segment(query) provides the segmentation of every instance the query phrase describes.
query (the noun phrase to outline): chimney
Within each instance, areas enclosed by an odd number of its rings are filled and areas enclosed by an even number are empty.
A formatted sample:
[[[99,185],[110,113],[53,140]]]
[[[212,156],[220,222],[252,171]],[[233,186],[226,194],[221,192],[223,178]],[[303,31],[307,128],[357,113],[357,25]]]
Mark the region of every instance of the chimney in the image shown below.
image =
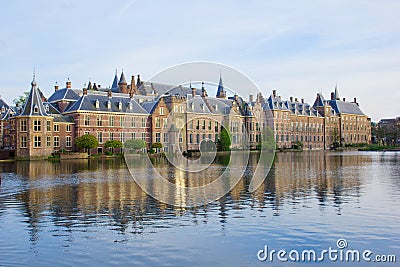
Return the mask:
[[[107,92],[108,97],[111,98],[112,96],[112,92],[113,91],[109,90]]]
[[[88,90],[87,90],[86,86],[84,89],[83,87],[83,95],[87,95]]]
[[[202,90],[202,95],[200,96],[204,97],[202,98],[207,97],[207,92],[204,88],[204,86]]]
[[[354,103],[357,103],[357,100],[355,96],[354,99]]]
[[[69,89],[72,87],[70,79],[68,78],[67,82],[66,83],[66,88]]]
[[[136,83],[138,90],[140,88],[141,84],[140,74],[138,74],[137,77],[137,85]]]
[[[345,102],[345,100],[347,99],[343,98],[343,102]]]
[[[304,98],[302,98],[301,101],[302,104],[304,104]]]
[[[275,99],[276,95],[276,90],[273,90],[273,96]]]
[[[132,89],[129,93],[129,98],[132,99],[134,94],[132,91]]]
[[[295,102],[298,102],[298,98],[295,98]]]
[[[249,101],[250,103],[254,102],[254,97],[251,93],[249,96]]]
[[[335,100],[334,92],[331,92],[331,100]]]
[[[95,82],[93,85],[93,90],[97,90],[97,86]]]
[[[192,88],[192,96],[195,97],[196,95],[196,88]]]
[[[291,95],[290,100],[290,102],[293,102],[293,97]]]
[[[234,99],[237,103],[238,101],[238,95],[236,93],[234,96]]]
[[[56,83],[54,87],[54,88],[56,92],[59,88],[59,86],[57,82]]]

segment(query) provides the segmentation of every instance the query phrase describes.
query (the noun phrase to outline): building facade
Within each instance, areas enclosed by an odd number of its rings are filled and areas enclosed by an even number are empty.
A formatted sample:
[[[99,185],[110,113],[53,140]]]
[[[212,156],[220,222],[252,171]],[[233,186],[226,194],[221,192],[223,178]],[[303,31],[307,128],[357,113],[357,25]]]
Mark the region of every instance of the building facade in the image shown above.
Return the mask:
[[[137,81],[133,75],[129,85],[122,71],[119,80],[116,72],[111,88],[104,88],[90,81],[83,89],[73,89],[69,79],[61,90],[57,83],[52,94],[47,100],[41,93],[34,78],[31,84],[30,93],[23,107],[10,107],[0,99],[1,117],[1,149],[15,150],[16,158],[25,158],[46,157],[57,151],[76,151],[75,138],[88,133],[96,136],[100,145],[90,153],[104,153],[104,143],[109,140],[120,140],[123,144],[126,140],[140,139],[145,141],[149,150],[154,143],[161,143],[162,148],[156,150],[171,153],[178,153],[188,151],[197,151],[212,144],[216,144],[220,138],[221,131],[225,128],[230,133],[232,149],[258,149],[265,130],[268,126],[273,133],[278,149],[292,148],[301,144],[303,149],[316,150],[328,149],[335,145],[369,143],[371,139],[370,119],[362,112],[355,98],[353,102],[340,100],[337,87],[328,101],[319,93],[312,105],[292,97],[287,100],[282,99],[275,89],[267,99],[260,92],[255,98],[251,95],[247,101],[236,95],[228,97],[220,76],[216,97],[209,96],[204,84],[198,89],[188,86],[172,86],[161,84],[143,82],[138,74]]]

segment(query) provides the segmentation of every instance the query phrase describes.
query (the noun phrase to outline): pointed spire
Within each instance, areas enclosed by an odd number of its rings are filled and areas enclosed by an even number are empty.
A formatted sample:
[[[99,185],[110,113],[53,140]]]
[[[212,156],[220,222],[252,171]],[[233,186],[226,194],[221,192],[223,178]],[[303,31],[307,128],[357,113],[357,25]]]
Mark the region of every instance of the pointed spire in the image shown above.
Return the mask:
[[[225,92],[223,84],[221,70],[220,72],[220,76],[219,83],[216,96],[218,98],[226,98],[226,92]]]
[[[36,77],[35,72],[35,66],[33,69],[33,79],[31,83],[32,88],[33,87],[36,87],[37,85],[35,78],[36,78],[35,75]]]
[[[126,85],[127,84],[125,76],[123,70],[122,71],[119,82],[118,81],[118,85],[122,85],[120,84]]]
[[[111,88],[112,89],[118,88],[118,83],[117,68],[115,71],[115,74]]]
[[[31,83],[31,89],[29,95],[26,100],[24,104],[23,110],[20,115],[29,116],[48,116],[44,107],[43,103],[44,97],[40,90],[37,87],[36,79],[35,74],[35,70],[33,73],[33,79]]]
[[[336,100],[340,100],[340,98],[337,87],[337,82],[335,86],[334,96]]]

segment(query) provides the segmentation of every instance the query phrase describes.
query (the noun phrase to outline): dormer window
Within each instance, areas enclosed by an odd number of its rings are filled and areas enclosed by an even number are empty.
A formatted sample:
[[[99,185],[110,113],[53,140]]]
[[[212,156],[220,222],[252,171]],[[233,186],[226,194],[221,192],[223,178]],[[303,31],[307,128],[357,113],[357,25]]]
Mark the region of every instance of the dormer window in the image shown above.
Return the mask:
[[[129,110],[132,110],[133,109],[133,105],[131,101],[129,104]]]
[[[215,108],[215,110],[218,111],[218,105],[216,103]]]
[[[122,110],[122,102],[119,102],[118,105],[118,109],[121,110]]]
[[[34,114],[38,114],[39,111],[37,106],[35,105],[33,109]]]
[[[49,112],[49,105],[47,104],[46,103],[45,108],[46,112]]]
[[[205,104],[201,104],[202,110],[205,111]]]
[[[95,104],[95,108],[98,109],[99,107],[99,101],[100,100],[96,99]]]
[[[110,111],[111,107],[111,101],[108,101],[107,103],[107,107]]]
[[[2,106],[1,111],[3,114],[5,112],[5,108],[6,107]]]

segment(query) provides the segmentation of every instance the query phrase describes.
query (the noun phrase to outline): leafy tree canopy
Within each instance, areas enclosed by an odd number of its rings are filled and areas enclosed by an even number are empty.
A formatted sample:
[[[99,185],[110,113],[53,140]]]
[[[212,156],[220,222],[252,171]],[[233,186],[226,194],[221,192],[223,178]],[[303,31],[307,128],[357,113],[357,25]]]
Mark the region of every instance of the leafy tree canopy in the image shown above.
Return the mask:
[[[152,148],[162,148],[162,144],[160,142],[156,142],[152,144]]]
[[[122,148],[123,146],[122,142],[118,140],[109,140],[105,142],[104,147],[107,148]]]
[[[78,148],[82,148],[87,149],[95,148],[99,146],[99,143],[96,137],[92,135],[88,134],[85,134],[75,139],[75,143]]]
[[[15,105],[22,106],[25,104],[26,100],[28,97],[30,92],[28,91],[25,92],[20,96],[19,97],[14,99],[13,102]]]
[[[218,150],[221,151],[229,151],[231,146],[231,138],[229,132],[225,129],[227,128],[223,127],[220,134],[220,138],[218,141]]]
[[[131,140],[127,140],[124,144],[125,148],[136,149],[142,149],[146,147],[146,142],[144,140],[138,139],[135,139]]]

